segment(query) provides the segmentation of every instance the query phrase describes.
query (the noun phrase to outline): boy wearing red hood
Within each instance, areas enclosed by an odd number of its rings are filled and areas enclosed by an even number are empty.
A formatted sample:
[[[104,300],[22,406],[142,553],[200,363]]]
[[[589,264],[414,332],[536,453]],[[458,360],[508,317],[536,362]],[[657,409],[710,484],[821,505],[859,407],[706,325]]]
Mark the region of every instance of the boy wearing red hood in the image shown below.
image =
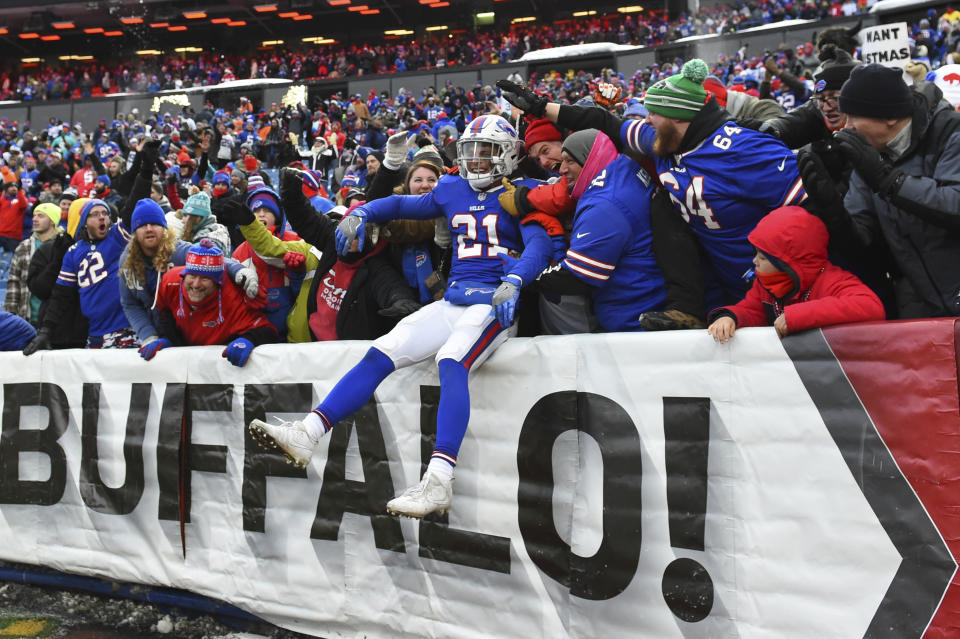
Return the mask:
[[[773,325],[781,338],[793,332],[837,324],[885,319],[884,308],[878,297],[854,275],[830,263],[827,257],[828,234],[824,222],[801,207],[789,206],[776,209],[762,219],[747,238],[757,250],[754,260],[756,279],[744,299],[735,305],[716,309],[710,315],[708,331],[717,342],[726,343],[738,327]]]

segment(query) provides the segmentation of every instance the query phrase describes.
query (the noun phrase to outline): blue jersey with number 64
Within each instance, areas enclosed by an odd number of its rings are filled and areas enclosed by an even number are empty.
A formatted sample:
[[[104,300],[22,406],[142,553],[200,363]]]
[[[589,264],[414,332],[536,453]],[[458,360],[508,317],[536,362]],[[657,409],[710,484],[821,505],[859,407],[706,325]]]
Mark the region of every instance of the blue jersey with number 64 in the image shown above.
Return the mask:
[[[660,181],[669,193],[674,204],[697,235],[707,255],[711,269],[728,293],[736,293],[740,299],[747,286],[742,277],[751,269],[754,250],[746,238],[767,213],[782,206],[798,205],[807,199],[793,153],[778,140],[768,135],[740,127],[733,121],[726,122],[691,151],[666,157],[656,156],[653,152],[655,132],[652,126],[641,121],[629,120],[621,126],[621,138],[626,145],[649,156],[655,161]]]

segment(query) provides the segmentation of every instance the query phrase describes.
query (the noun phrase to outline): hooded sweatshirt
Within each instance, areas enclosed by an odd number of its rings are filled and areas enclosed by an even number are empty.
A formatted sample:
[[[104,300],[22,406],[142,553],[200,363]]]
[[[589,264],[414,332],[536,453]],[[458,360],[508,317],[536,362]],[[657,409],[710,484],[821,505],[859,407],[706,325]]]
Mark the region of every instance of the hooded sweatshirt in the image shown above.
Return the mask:
[[[790,332],[844,323],[885,319],[884,308],[878,297],[854,275],[830,263],[827,258],[828,231],[822,221],[801,207],[787,206],[775,210],[762,219],[748,237],[749,241],[781,270],[789,275],[795,286],[781,298],[776,297],[756,279],[744,299],[735,305],[714,310],[710,315],[711,322],[722,316],[732,316],[739,327],[771,325],[782,312]]]

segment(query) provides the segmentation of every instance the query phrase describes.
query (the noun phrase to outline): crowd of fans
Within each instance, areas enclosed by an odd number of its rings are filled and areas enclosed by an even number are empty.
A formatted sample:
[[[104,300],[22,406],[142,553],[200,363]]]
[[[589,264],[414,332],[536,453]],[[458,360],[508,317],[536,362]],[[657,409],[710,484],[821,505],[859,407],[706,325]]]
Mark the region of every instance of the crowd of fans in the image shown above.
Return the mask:
[[[918,42],[907,85],[901,70],[856,61],[856,34],[832,27],[812,42],[752,60],[739,53],[710,64],[698,59],[644,69],[630,78],[574,72],[465,88],[449,86],[417,96],[376,92],[256,111],[246,99],[228,111],[211,107],[147,117],[132,111],[91,131],[53,120],[41,130],[0,119],[3,192],[0,196],[0,259],[12,259],[0,329],[1,348],[32,354],[50,348],[135,348],[146,361],[169,347],[220,344],[228,361],[242,367],[260,343],[374,339],[369,353],[312,413],[299,422],[251,424],[255,437],[304,465],[327,430],[362,405],[391,370],[437,355],[443,394],[468,407],[467,375],[510,335],[707,328],[719,343],[730,340],[739,326],[772,325],[780,335],[847,321],[960,315],[960,255],[953,230],[960,205],[960,113],[944,97],[939,78],[954,52],[937,55]],[[467,418],[441,399],[437,446],[423,482],[387,505],[389,512],[417,517],[450,507],[452,472]]]
[[[377,43],[344,42],[329,46],[278,47],[273,49],[175,55],[94,62],[67,62],[36,67],[4,69],[0,76],[0,100],[53,100],[129,92],[151,93],[162,90],[212,85],[233,79],[264,78],[319,79],[510,62],[530,51],[572,44],[604,42],[643,46],[655,46],[693,35],[734,32],[742,29],[795,18],[816,19],[853,15],[865,10],[873,2],[829,0],[797,2],[790,0],[763,0],[701,9],[696,13],[670,20],[665,13],[653,10],[632,14],[564,20],[546,24],[524,22],[504,31],[479,31],[472,33],[441,34],[417,40],[398,39]],[[950,36],[939,29],[932,32],[934,39]]]

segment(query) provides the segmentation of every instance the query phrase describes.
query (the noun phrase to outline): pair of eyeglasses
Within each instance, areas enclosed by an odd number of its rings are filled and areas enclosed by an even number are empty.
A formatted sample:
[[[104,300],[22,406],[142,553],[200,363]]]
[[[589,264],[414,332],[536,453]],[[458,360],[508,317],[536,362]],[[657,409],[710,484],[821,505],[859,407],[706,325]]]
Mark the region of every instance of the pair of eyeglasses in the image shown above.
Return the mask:
[[[814,97],[820,106],[828,106],[835,109],[838,105],[838,96],[829,97],[821,96]]]

